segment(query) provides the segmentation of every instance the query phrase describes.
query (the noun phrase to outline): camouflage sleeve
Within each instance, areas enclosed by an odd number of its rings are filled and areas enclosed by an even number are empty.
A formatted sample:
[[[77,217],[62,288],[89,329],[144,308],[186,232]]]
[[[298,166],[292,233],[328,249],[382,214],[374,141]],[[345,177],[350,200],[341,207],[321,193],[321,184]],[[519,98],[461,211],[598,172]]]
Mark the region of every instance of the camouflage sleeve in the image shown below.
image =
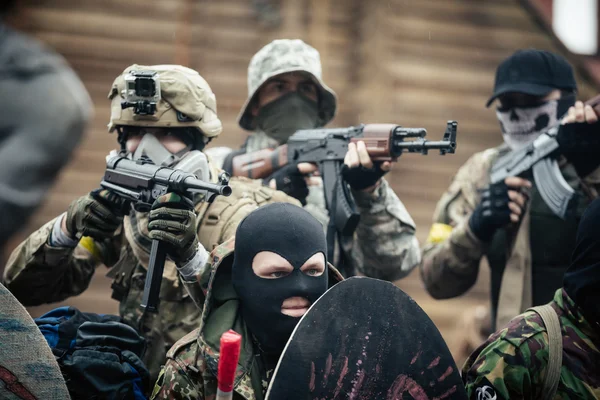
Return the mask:
[[[478,349],[472,354],[463,367],[462,375],[469,399],[488,399],[496,398],[500,400],[517,399],[537,399],[537,390],[542,387],[543,376],[541,371],[545,371],[548,358],[548,353],[544,346],[539,345],[547,338],[546,333],[539,333],[523,341],[515,342],[504,338],[507,327],[493,335]]]
[[[350,253],[353,263],[361,274],[374,278],[391,281],[403,278],[411,272],[420,262],[420,252],[418,240],[415,236],[415,225],[406,208],[391,188],[386,180],[382,179],[381,184],[371,193],[353,191],[353,196],[360,213],[360,221],[356,230]]]
[[[458,296],[464,293],[473,286],[477,278],[480,261],[486,249],[484,244],[470,231],[468,221],[479,200],[479,192],[489,181],[488,172],[492,151],[486,151],[473,156],[460,168],[448,190],[444,193],[437,205],[428,238],[423,250],[423,254],[421,266],[421,276],[427,290],[433,298],[444,299]]]
[[[203,385],[201,380],[192,380],[187,374],[185,369],[176,360],[169,358],[159,375],[151,396],[151,400],[201,400],[205,399]]]
[[[111,241],[104,243],[99,243],[87,237],[83,238],[75,248],[49,246],[48,242],[56,219],[54,219],[32,234],[15,249],[10,256],[4,272],[4,285],[26,306],[32,306],[61,301],[67,298],[82,293],[89,285],[96,267],[103,265],[111,266],[115,262],[120,250],[120,236]]]

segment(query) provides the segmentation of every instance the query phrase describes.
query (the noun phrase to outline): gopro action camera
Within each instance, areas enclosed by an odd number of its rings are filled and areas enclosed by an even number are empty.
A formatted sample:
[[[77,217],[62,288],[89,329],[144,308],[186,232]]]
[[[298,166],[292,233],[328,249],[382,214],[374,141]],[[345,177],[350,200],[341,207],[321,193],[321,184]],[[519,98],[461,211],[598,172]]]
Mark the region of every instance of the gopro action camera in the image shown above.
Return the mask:
[[[121,104],[121,109],[133,108],[134,114],[143,115],[153,115],[156,111],[156,105],[161,97],[159,76],[156,71],[133,71],[124,76],[125,85],[124,96],[125,100]]]

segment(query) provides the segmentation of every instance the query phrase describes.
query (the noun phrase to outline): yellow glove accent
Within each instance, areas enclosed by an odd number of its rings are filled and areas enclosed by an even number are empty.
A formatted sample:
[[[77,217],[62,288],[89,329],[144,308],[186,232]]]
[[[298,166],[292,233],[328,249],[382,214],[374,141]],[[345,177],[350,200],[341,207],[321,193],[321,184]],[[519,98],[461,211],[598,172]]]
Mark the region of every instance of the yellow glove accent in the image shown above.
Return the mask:
[[[92,238],[88,236],[84,236],[80,239],[79,244],[83,247],[97,260],[101,261],[102,259],[101,251],[100,250],[93,239],[94,238]]]
[[[440,223],[434,223],[431,228],[427,239],[427,243],[436,244],[447,240],[451,233],[453,229],[453,227],[449,225]]]

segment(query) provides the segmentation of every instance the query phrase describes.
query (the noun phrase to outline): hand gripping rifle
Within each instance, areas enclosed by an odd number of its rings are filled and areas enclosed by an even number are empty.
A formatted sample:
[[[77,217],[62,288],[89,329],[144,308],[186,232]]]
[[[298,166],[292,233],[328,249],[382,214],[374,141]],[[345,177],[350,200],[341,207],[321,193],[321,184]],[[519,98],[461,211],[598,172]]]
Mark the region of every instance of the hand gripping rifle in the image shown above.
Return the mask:
[[[229,196],[232,191],[226,175],[220,176],[218,185],[198,179],[194,174],[175,169],[142,162],[137,162],[118,155],[114,155],[107,158],[107,166],[101,186],[106,189],[133,203],[135,210],[148,212],[155,200],[166,193],[173,192],[189,198],[194,194],[200,194],[204,200],[210,202],[218,195]],[[158,308],[160,288],[166,256],[166,244],[158,240],[152,240],[151,250],[142,303],[142,307],[151,312],[157,312]]]
[[[427,154],[429,150],[439,150],[441,155],[455,152],[456,146],[457,121],[448,121],[442,141],[429,141],[424,139],[427,131],[423,128],[408,128],[393,124],[362,124],[356,127],[340,128],[299,130],[291,136],[286,144],[274,149],[267,149],[236,156],[232,160],[232,171],[234,176],[244,176],[255,179],[264,178],[270,175],[276,170],[289,163],[299,163],[304,162],[317,164],[323,180],[326,206],[329,211],[331,221],[328,230],[328,255],[333,259],[332,235],[335,231],[344,236],[352,235],[357,226],[360,217],[350,192],[341,175],[341,168],[348,149],[348,144],[363,141],[372,160],[376,162],[395,161],[405,152]]]
[[[511,152],[499,158],[491,168],[491,184],[503,181],[508,177],[521,175],[531,170],[541,197],[551,210],[560,218],[565,219],[571,202],[576,193],[563,177],[557,162],[557,158],[560,153],[559,144],[556,138],[562,125],[550,129],[542,134],[530,144],[519,150]],[[600,115],[600,95],[584,103],[593,107],[595,112]]]

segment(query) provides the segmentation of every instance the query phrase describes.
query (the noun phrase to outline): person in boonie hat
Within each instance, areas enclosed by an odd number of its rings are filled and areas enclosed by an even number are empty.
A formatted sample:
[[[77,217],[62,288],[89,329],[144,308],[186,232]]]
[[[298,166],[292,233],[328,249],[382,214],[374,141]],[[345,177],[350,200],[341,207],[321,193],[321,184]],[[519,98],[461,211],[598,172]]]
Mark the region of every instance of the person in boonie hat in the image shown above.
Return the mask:
[[[238,117],[239,127],[251,132],[241,149],[233,151],[228,148],[211,148],[208,152],[214,161],[220,159],[224,170],[233,174],[233,160],[236,156],[276,147],[285,143],[297,130],[319,128],[329,123],[336,114],[337,101],[334,91],[326,85],[323,79],[320,53],[316,49],[299,39],[277,39],[262,47],[251,59],[248,69],[248,96]],[[368,276],[391,281],[401,279],[417,266],[420,260],[420,251],[415,234],[415,225],[407,210],[383,177],[392,167],[392,162],[372,162],[363,141],[349,144],[342,172],[362,216],[357,229],[358,236],[338,239],[334,245],[342,251],[337,251],[332,263],[345,259],[352,269]],[[326,227],[329,220],[321,178],[310,174],[317,172],[317,166],[309,163],[288,164],[262,180],[264,185],[281,191],[299,200],[307,210]]]
[[[322,78],[322,70],[319,52],[299,39],[294,40],[276,40],[265,46],[253,56],[248,69],[248,97],[238,118],[238,123],[243,129],[251,131],[259,129],[282,144],[298,129],[308,129],[326,125],[335,116],[337,99],[335,92],[326,85]]]

